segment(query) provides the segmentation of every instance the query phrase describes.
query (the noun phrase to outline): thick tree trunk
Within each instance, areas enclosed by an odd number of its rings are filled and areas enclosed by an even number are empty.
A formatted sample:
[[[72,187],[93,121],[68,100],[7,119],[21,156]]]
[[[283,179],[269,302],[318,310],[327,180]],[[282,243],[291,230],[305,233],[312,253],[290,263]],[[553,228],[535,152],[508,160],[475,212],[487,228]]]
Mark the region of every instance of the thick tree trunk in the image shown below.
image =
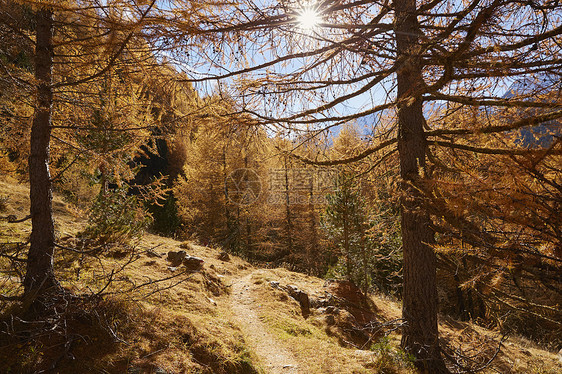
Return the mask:
[[[52,195],[49,168],[49,150],[52,100],[51,75],[53,60],[52,32],[53,28],[53,13],[47,9],[41,9],[37,13],[35,64],[35,77],[38,83],[36,104],[31,131],[31,151],[29,159],[30,192],[32,229],[26,274],[24,281],[24,292],[26,296],[37,295],[50,288],[58,286],[54,273],[53,258],[55,243],[54,223],[52,213]]]
[[[448,373],[441,355],[438,340],[436,276],[436,256],[430,245],[434,242],[434,234],[431,228],[429,216],[423,204],[423,197],[418,188],[424,176],[426,150],[427,146],[423,127],[424,121],[421,94],[424,83],[422,75],[421,54],[419,43],[420,32],[417,17],[415,0],[394,0],[396,15],[395,28],[397,47],[397,86],[399,103],[398,108],[398,145],[402,183],[401,212],[401,223],[404,265],[403,316],[405,324],[403,330],[402,347],[416,358],[416,365],[427,373]]]

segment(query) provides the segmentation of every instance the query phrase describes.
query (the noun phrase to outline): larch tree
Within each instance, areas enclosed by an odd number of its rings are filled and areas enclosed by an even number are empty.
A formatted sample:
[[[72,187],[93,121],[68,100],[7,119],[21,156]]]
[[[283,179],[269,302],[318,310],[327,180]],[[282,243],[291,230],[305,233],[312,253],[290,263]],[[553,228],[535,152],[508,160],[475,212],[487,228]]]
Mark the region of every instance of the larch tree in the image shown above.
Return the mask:
[[[115,18],[105,13],[101,5],[91,7],[77,3],[21,2],[21,6],[28,7],[34,11],[35,29],[34,80],[36,87],[36,101],[32,124],[29,163],[30,199],[30,208],[32,227],[24,286],[25,295],[30,298],[41,294],[45,291],[59,288],[53,265],[53,260],[56,242],[52,209],[52,182],[49,167],[49,156],[51,136],[53,128],[53,112],[55,95],[69,87],[77,87],[81,84],[90,83],[102,76],[114,66],[132,37],[133,33],[118,36],[120,33],[114,22]],[[66,68],[80,68],[81,75],[68,79],[64,76],[53,76],[56,64],[62,64]],[[107,46],[108,54],[99,59],[95,53]],[[151,6],[143,9],[137,23],[142,21],[150,10]],[[72,34],[69,28],[79,28],[82,35]],[[56,52],[60,49],[70,52],[64,56]],[[67,47],[72,43],[76,44],[74,49]],[[97,16],[98,23],[91,20]]]
[[[372,124],[374,136],[369,148],[346,158],[335,160],[308,158],[309,163],[331,165],[355,161],[379,151],[397,149],[401,180],[400,187],[401,223],[404,263],[402,347],[416,357],[416,365],[430,373],[447,372],[438,340],[435,237],[434,220],[447,219],[454,225],[456,217],[441,214],[428,197],[441,168],[455,168],[434,157],[442,149],[454,152],[462,150],[475,155],[488,154],[520,155],[527,154],[560,155],[560,137],[549,148],[529,149],[522,144],[504,145],[487,141],[491,137],[500,138],[522,128],[533,130],[542,124],[562,117],[560,98],[545,101],[516,90],[507,95],[509,87],[518,82],[537,82],[542,74],[550,74],[558,78],[547,84],[550,91],[559,91],[562,36],[562,4],[548,0],[518,1],[514,0],[432,1],[401,0],[389,1],[347,1],[300,4],[294,1],[281,1],[264,4],[249,0],[224,5],[200,27],[200,32],[215,37],[214,47],[187,60],[193,69],[206,69],[207,76],[192,75],[192,81],[202,82],[220,79],[232,83],[232,96],[237,98],[245,112],[252,114],[266,126],[281,134],[309,133],[312,138],[321,130],[327,131],[355,119]],[[519,120],[491,121],[485,117],[478,121],[448,122],[444,120],[464,107],[501,115],[519,107]],[[387,128],[379,125],[382,116],[393,119],[394,126]],[[187,55],[178,50],[178,59]]]
[[[266,150],[264,132],[245,116],[229,116],[233,109],[228,101],[218,96],[201,99],[201,106],[192,119],[191,129],[181,140],[185,163],[178,179],[174,184],[174,192],[178,199],[179,213],[185,224],[185,233],[208,245],[212,243],[219,244],[235,252],[247,252],[256,238],[252,222],[259,215],[258,211],[262,210],[261,181],[265,179],[261,168]],[[254,210],[250,215],[248,209]]]
[[[168,7],[161,10],[155,0],[144,2],[114,0],[95,2],[17,0],[2,2],[0,10],[9,17],[2,17],[3,30],[8,29],[32,45],[32,67],[27,75],[10,75],[10,69],[4,69],[3,80],[25,87],[34,94],[29,153],[30,211],[32,229],[24,283],[24,297],[32,300],[50,290],[60,290],[53,265],[56,244],[52,205],[51,144],[54,139],[74,150],[83,151],[79,141],[64,134],[95,130],[92,120],[96,108],[102,112],[119,102],[115,91],[104,98],[99,98],[105,83],[111,80],[134,82],[133,87],[141,88],[143,76],[154,78],[158,71],[157,67],[167,58],[167,46],[162,43],[162,31],[159,27],[164,23],[175,25],[165,32],[171,41],[179,32],[183,36],[189,33],[189,25],[194,19],[204,18],[193,2],[175,2],[182,9],[183,19],[178,19]],[[145,131],[153,125],[153,116],[142,115],[136,118],[131,117],[129,122],[118,120],[117,128],[106,130],[118,133]],[[112,113],[98,113],[103,117],[124,114],[128,109],[138,113],[138,103],[130,103],[126,109],[123,105]],[[19,9],[29,22],[21,22],[21,17],[13,17],[14,9]],[[139,92],[138,99],[150,97]],[[85,114],[78,122],[79,113]],[[105,106],[100,102],[108,99]],[[132,126],[134,119],[139,121]]]
[[[556,306],[562,299],[560,286],[562,263],[560,256],[560,224],[562,217],[559,212],[562,199],[560,183],[562,177],[561,156],[556,151],[560,128],[559,121],[547,121],[532,131],[526,128],[493,137],[470,136],[472,146],[519,149],[523,146],[529,149],[519,154],[484,154],[462,149],[436,149],[432,156],[438,164],[451,166],[436,168],[433,188],[427,189],[427,198],[431,202],[429,208],[435,215],[442,212],[433,222],[438,235],[438,254],[442,283],[456,302],[454,313],[461,318],[479,319],[493,324],[505,332],[515,331],[540,341],[547,346],[556,346],[562,337],[560,333],[562,314]],[[446,120],[460,122],[488,121],[499,126],[508,119],[513,122],[536,120],[536,117],[525,117],[525,112],[518,108],[495,114],[469,108],[460,108]],[[530,89],[540,101],[552,101],[552,92],[540,95],[538,86],[543,84],[537,81]]]
[[[21,147],[22,141],[29,144],[29,134],[22,130],[22,124],[33,110],[32,105],[29,98],[33,93],[29,86],[22,84],[33,70],[32,64],[33,46],[29,36],[32,25],[29,13],[14,4],[9,3],[0,8],[1,19],[15,19],[15,25],[7,25],[0,22],[0,51],[1,57],[0,61],[3,72],[0,76],[0,116],[2,123],[2,133],[0,137],[3,148],[0,155],[5,161],[1,163],[3,172],[15,172],[27,169],[27,151]],[[13,27],[19,29],[18,33],[14,32]]]
[[[348,280],[352,281],[366,291],[369,283],[367,279],[368,265],[366,260],[367,242],[366,238],[367,224],[367,213],[364,199],[361,193],[361,180],[358,176],[360,168],[354,165],[343,165],[338,168],[337,183],[337,190],[327,196],[327,204],[323,219],[323,227],[327,232],[329,237],[340,247],[345,264],[345,273]],[[360,135],[357,129],[345,126],[334,140],[329,157],[333,159],[341,158],[352,155],[364,148],[365,143],[360,140]]]

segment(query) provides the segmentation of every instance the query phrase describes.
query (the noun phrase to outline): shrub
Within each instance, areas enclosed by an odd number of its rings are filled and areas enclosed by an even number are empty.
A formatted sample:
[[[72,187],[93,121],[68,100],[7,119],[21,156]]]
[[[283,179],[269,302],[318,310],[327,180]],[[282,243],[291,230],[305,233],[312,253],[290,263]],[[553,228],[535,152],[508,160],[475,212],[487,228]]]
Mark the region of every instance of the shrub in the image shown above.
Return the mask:
[[[151,222],[152,218],[148,212],[143,209],[136,196],[127,195],[127,187],[123,186],[108,190],[107,192],[101,193],[96,198],[90,211],[88,227],[79,235],[85,239],[89,239],[101,244],[118,243],[127,244],[132,240],[140,237]]]
[[[181,221],[178,215],[178,211],[176,202],[177,200],[171,191],[166,196],[165,201],[160,205],[155,203],[148,205],[148,209],[153,219],[151,229],[156,233],[167,236],[172,236],[177,233],[181,225]]]

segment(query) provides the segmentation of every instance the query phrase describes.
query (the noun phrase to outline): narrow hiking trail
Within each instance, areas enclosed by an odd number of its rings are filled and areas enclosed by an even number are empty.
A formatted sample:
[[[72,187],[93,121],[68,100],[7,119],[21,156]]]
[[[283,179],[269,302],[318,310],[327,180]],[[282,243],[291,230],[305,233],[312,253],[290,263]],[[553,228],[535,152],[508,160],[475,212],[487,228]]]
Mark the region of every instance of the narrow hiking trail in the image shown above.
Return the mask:
[[[278,341],[274,335],[269,332],[267,327],[259,318],[256,312],[257,303],[252,293],[252,283],[251,279],[254,272],[243,277],[233,280],[231,298],[231,304],[233,313],[237,322],[249,345],[258,357],[265,368],[267,374],[299,374],[304,373],[303,368],[299,366],[294,356]]]

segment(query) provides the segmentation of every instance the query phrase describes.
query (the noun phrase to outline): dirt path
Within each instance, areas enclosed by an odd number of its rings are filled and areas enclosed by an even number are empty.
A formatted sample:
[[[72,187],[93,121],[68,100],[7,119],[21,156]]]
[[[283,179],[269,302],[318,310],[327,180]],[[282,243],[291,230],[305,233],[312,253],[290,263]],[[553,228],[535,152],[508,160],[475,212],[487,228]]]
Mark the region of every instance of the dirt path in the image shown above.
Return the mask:
[[[259,358],[265,367],[268,374],[298,374],[302,373],[294,356],[269,332],[264,324],[259,318],[255,311],[256,303],[251,291],[252,280],[251,280],[252,272],[245,277],[234,280],[232,286],[231,302],[233,311],[236,319],[249,345]]]

